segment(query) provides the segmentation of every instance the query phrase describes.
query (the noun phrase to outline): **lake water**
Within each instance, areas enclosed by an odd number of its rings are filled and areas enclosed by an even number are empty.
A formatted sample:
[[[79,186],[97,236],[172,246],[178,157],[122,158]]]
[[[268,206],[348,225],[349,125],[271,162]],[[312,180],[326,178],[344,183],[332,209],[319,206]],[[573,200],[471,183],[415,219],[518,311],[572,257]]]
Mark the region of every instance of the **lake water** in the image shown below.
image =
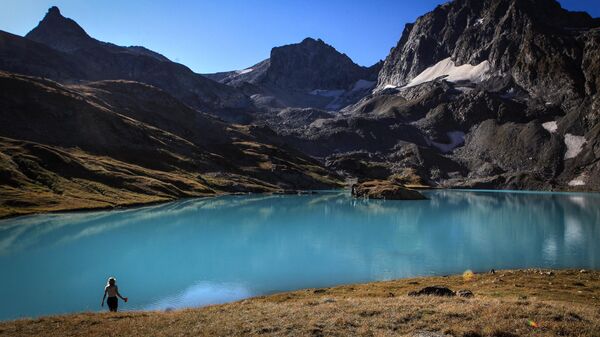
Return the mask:
[[[120,303],[120,309],[126,310],[179,308],[219,303],[281,291],[415,276],[460,273],[467,269],[485,271],[492,269],[536,267],[600,269],[600,194],[591,194],[449,191],[427,191],[428,201],[379,201],[353,200],[344,192],[334,191],[302,196],[232,196],[189,200],[136,209],[30,216],[0,221],[1,320],[80,311],[98,311],[107,277],[115,275],[121,293],[130,298],[129,304]]]

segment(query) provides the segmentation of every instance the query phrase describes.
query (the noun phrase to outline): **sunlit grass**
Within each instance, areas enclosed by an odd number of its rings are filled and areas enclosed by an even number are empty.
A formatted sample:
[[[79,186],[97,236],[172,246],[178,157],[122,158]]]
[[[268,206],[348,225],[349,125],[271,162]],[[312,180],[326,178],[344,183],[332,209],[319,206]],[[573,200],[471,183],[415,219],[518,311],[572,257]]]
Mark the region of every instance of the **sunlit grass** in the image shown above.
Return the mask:
[[[446,277],[420,278],[318,289],[310,289],[255,298],[229,304],[170,312],[86,313],[0,323],[0,333],[4,336],[65,336],[74,335],[97,336],[358,336],[403,336],[418,331],[432,331],[458,336],[564,336],[597,337],[600,327],[600,272],[523,270],[525,271],[501,271],[494,274],[476,274],[468,281],[461,275]],[[469,289],[475,294],[475,298],[408,297],[408,292],[430,285],[444,285],[454,290]]]

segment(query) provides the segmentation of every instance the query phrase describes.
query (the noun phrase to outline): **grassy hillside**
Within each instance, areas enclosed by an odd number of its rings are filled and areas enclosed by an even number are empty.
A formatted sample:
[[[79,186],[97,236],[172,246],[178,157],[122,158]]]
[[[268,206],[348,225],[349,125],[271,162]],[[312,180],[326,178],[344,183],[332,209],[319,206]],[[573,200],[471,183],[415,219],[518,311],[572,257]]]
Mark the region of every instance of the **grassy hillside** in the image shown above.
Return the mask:
[[[270,192],[288,189],[310,189],[339,187],[340,179],[316,161],[277,142],[271,131],[260,127],[229,124],[192,109],[160,89],[144,84],[128,81],[107,81],[67,86],[44,79],[0,72],[0,213],[0,217],[38,212],[90,208],[102,208],[236,192]]]
[[[476,337],[481,336],[507,337],[514,336],[565,336],[596,337],[600,335],[600,272],[532,270],[502,271],[493,274],[476,274],[472,280],[466,280],[461,276],[420,278],[318,289],[310,289],[255,298],[233,303],[202,308],[168,312],[87,313],[20,320],[0,323],[0,335],[5,336],[417,336],[419,332],[435,332],[452,336]],[[444,285],[454,290],[467,289],[475,293],[473,298],[451,297],[409,297],[407,293],[431,285]]]

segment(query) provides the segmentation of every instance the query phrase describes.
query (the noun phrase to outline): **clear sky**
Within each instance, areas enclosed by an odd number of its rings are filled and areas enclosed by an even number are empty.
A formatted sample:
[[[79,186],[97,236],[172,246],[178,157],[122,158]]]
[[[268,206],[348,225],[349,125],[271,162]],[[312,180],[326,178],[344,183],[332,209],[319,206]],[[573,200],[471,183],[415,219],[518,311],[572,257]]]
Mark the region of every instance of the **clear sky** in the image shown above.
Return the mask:
[[[140,1],[136,0],[0,0],[0,29],[23,36],[36,25],[50,6],[57,5],[64,16],[74,19],[93,37],[120,45],[141,45],[156,51],[201,73],[205,73],[245,68],[269,57],[271,47],[298,42],[307,37],[320,38],[349,56],[358,64],[369,66],[386,57],[392,47],[396,45],[405,24],[428,12],[445,0],[169,0]],[[585,10],[595,17],[600,17],[600,0],[560,0],[563,7],[572,10]]]

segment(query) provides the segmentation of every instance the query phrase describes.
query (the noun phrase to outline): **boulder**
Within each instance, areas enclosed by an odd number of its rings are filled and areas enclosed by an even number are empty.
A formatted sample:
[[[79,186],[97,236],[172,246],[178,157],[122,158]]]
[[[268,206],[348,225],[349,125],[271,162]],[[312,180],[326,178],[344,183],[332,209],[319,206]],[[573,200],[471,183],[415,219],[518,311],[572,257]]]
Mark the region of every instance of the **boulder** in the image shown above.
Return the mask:
[[[356,184],[352,186],[352,196],[356,198],[367,197],[365,198],[395,200],[424,200],[427,198],[416,190],[410,189],[390,181],[375,180],[365,182]]]
[[[456,293],[457,296],[466,298],[470,298],[474,297],[474,295],[472,291],[468,290],[458,290]]]
[[[408,294],[410,296],[432,296],[451,297],[456,296],[456,293],[450,289],[446,287],[438,286],[430,286],[422,289],[418,291],[413,291]]]

